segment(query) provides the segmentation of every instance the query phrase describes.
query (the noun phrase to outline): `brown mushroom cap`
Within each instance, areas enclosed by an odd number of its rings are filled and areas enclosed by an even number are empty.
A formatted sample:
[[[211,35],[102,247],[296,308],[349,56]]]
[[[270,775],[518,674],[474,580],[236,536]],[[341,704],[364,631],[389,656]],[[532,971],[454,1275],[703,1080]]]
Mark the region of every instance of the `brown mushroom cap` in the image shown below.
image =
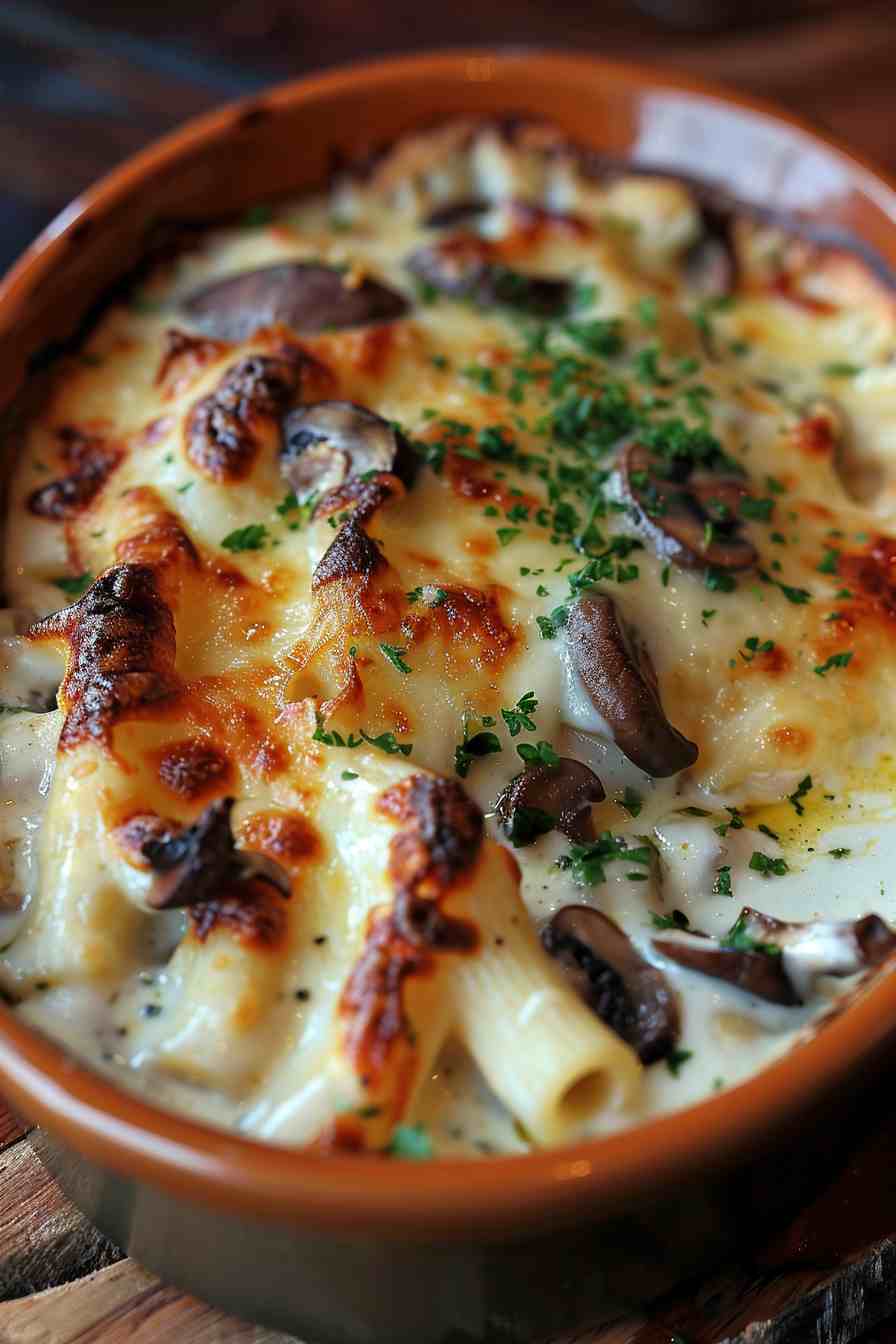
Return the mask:
[[[543,317],[562,315],[570,306],[572,292],[570,282],[563,278],[518,272],[492,260],[490,243],[471,234],[458,234],[419,249],[406,258],[405,267],[414,277],[438,292],[456,298],[470,299],[482,306],[502,305]]]
[[[739,483],[727,476],[718,476],[713,483],[711,473],[695,473],[691,478],[678,481],[659,475],[657,462],[643,445],[633,443],[624,450],[620,459],[620,469],[626,493],[637,508],[639,526],[658,556],[685,568],[712,566],[732,570],[746,569],[756,563],[758,556],[752,543],[738,533],[740,521],[737,511],[730,506]],[[712,507],[714,500],[726,506],[725,511]]]
[[[721,945],[702,935],[682,932],[674,938],[655,939],[654,945],[663,955],[687,968],[724,981],[767,1001],[787,1006],[795,1006],[802,1002],[788,977],[780,954]]]
[[[698,933],[656,940],[654,944],[662,954],[688,968],[724,980],[769,1001],[789,1006],[802,1004],[811,993],[814,980],[822,974],[842,978],[863,969],[877,967],[896,953],[896,935],[880,917],[873,913],[854,921],[831,921],[785,922],[745,906],[729,933],[718,942]]]
[[[172,836],[148,838],[141,846],[141,852],[154,872],[153,886],[147,898],[148,905],[158,910],[197,905],[212,899],[222,887],[236,880],[261,878],[273,884],[286,896],[292,890],[289,878],[276,863],[264,856],[239,850],[235,847],[230,821],[234,798],[223,798],[210,803],[193,826],[184,828]]]
[[[586,764],[570,758],[559,758],[554,766],[541,763],[529,765],[511,780],[499,796],[494,807],[509,837],[514,840],[514,822],[521,809],[534,809],[553,819],[555,827],[574,842],[585,843],[595,838],[590,805],[604,800],[605,792],[599,779]],[[517,844],[529,842],[516,840]]]
[[[409,486],[418,465],[416,455],[405,437],[387,420],[363,406],[347,401],[326,401],[293,409],[284,417],[281,471],[299,500],[335,489],[348,479],[370,472],[395,474]]]
[[[593,592],[581,595],[570,609],[566,628],[568,657],[594,707],[606,722],[618,747],[637,766],[653,777],[667,777],[692,765],[697,758],[698,748],[669,723],[661,703],[652,669],[645,654],[637,655],[619,620],[614,602],[606,594]]]
[[[544,947],[560,964],[576,990],[607,1026],[634,1048],[643,1063],[648,1064],[661,1059],[673,1049],[679,1037],[679,1017],[677,1001],[663,974],[640,955],[623,930],[605,915],[589,906],[571,905],[558,911],[542,933]]]
[[[285,262],[229,276],[204,286],[187,297],[182,307],[203,331],[216,338],[235,341],[244,340],[261,327],[281,322],[301,333],[362,326],[391,321],[404,316],[410,306],[403,295],[368,277],[356,285],[347,284],[342,270],[315,262]]]

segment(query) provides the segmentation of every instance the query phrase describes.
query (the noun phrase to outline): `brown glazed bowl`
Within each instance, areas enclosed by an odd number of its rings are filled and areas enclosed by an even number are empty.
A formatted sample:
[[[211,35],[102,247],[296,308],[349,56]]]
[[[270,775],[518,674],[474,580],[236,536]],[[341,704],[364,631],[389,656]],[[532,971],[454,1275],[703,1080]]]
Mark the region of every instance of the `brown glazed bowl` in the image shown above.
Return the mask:
[[[164,1278],[239,1314],[322,1344],[450,1344],[548,1339],[604,1319],[625,1304],[650,1298],[764,1229],[829,1173],[864,1116],[875,1112],[873,1088],[882,1065],[896,1057],[896,975],[889,974],[861,992],[811,1039],[755,1078],[696,1106],[610,1138],[525,1156],[409,1162],[307,1154],[257,1143],[156,1109],[87,1070],[3,1009],[0,1013],[0,1089],[21,1114],[41,1126],[38,1149],[74,1200],[117,1244]],[[106,288],[137,262],[159,222],[207,219],[323,183],[332,161],[446,114],[530,113],[554,119],[574,138],[608,153],[711,179],[748,200],[796,212],[859,237],[896,270],[896,190],[864,162],[784,115],[694,81],[567,54],[506,51],[427,55],[362,66],[301,81],[203,118],[138,155],[78,200],[40,236],[0,287],[0,405],[16,395],[32,356],[69,336]]]

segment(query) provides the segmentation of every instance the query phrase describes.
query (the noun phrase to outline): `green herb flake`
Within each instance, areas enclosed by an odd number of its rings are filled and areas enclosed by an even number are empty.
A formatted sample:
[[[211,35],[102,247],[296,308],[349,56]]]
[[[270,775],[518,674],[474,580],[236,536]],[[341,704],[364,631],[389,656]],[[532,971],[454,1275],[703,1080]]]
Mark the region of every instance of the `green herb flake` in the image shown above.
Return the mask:
[[[826,376],[834,378],[851,378],[857,376],[863,371],[862,367],[845,361],[837,361],[826,364],[822,367],[822,371]]]
[[[243,227],[250,228],[256,228],[268,225],[272,221],[273,213],[271,206],[263,204],[257,204],[246,211],[241,222]]]
[[[405,1160],[419,1161],[431,1159],[434,1154],[432,1142],[423,1125],[399,1125],[394,1128],[386,1151],[389,1156]]]
[[[693,1051],[675,1048],[673,1048],[665,1058],[666,1067],[673,1077],[678,1077],[683,1066],[686,1063],[693,1057]]]
[[[533,691],[527,691],[519,699],[514,707],[510,709],[502,708],[500,712],[509,732],[511,737],[516,737],[522,730],[534,732],[536,727],[531,715],[537,711],[538,701]]]
[[[381,651],[390,663],[400,672],[405,675],[410,674],[413,670],[404,660],[404,655],[408,650],[382,642],[379,645]]]
[[[643,807],[643,800],[640,794],[630,786],[626,786],[621,803],[624,809],[634,818],[638,816],[641,812]]]
[[[651,911],[651,920],[654,927],[661,930],[677,929],[686,931],[689,927],[689,917],[679,909],[673,909],[671,913],[661,915]]]
[[[267,542],[269,536],[267,527],[263,524],[249,524],[230,533],[220,542],[223,548],[233,553],[261,550]]]
[[[52,580],[53,585],[58,588],[69,597],[78,598],[82,596],[94,581],[94,576],[87,571],[75,577],[60,577]]]
[[[716,877],[713,886],[713,894],[729,897],[733,895],[731,883],[731,869],[730,865],[723,865],[717,870]]]
[[[799,783],[796,790],[792,794],[788,796],[788,800],[794,808],[798,816],[802,816],[805,810],[801,800],[811,791],[813,784],[811,775],[807,775]]]
[[[784,876],[789,870],[786,860],[782,858],[773,858],[758,851],[754,851],[749,862],[750,869],[760,873],[763,877]]]
[[[822,677],[826,676],[827,672],[836,668],[844,668],[848,666],[853,656],[852,651],[844,651],[830,655],[823,664],[814,667],[815,674]]]

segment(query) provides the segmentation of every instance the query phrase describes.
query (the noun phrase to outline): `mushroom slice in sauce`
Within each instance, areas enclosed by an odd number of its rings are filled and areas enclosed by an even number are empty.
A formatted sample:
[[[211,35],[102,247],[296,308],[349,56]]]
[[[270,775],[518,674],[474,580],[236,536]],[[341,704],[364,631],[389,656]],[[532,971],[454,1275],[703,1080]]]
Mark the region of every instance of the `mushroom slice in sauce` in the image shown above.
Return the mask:
[[[567,654],[571,667],[620,750],[637,766],[653,777],[667,777],[692,765],[698,757],[698,748],[669,723],[660,700],[653,669],[645,652],[637,652],[619,620],[614,602],[606,594],[594,592],[580,596],[570,610],[567,625]]]
[[[413,450],[405,437],[388,421],[364,407],[348,401],[327,401],[295,408],[285,416],[283,423],[282,473],[299,500],[335,489],[348,479],[362,476],[369,472],[395,474],[407,485],[411,483],[418,464]]]
[[[637,509],[640,529],[650,542],[656,554],[685,568],[712,567],[734,570],[746,569],[756,563],[757,553],[752,543],[739,534],[740,521],[737,507],[744,493],[737,478],[702,471],[679,480],[667,478],[659,473],[659,464],[641,444],[628,445],[622,454],[620,468],[625,491]]]
[[[560,757],[555,764],[537,763],[528,766],[511,780],[498,797],[495,808],[506,834],[517,847],[530,843],[548,830],[556,828],[572,841],[584,843],[595,839],[590,805],[604,800],[605,792],[599,779],[588,766],[574,759]]]
[[[491,202],[483,198],[472,197],[447,202],[433,208],[423,220],[423,228],[436,229],[454,227],[488,212],[492,207]]]
[[[474,235],[458,234],[417,250],[406,259],[406,269],[417,279],[440,293],[456,298],[470,299],[482,306],[502,305],[545,317],[562,315],[570,306],[572,290],[568,280],[557,277],[526,273],[511,269],[493,260],[491,243]]]
[[[724,980],[769,1001],[789,1006],[801,1005],[811,997],[816,979],[824,974],[840,978],[880,965],[896,952],[896,935],[878,915],[870,914],[854,921],[835,922],[819,920],[789,924],[745,906],[729,933],[718,942],[698,933],[654,940],[654,945],[662,954],[688,968]]]
[[[684,275],[687,287],[701,299],[719,298],[733,293],[738,281],[738,266],[731,232],[732,212],[703,205],[701,209],[702,232],[700,238],[689,248],[684,260]]]
[[[391,321],[404,316],[409,306],[405,296],[366,276],[359,284],[348,283],[342,270],[316,262],[286,262],[232,275],[208,284],[187,297],[183,304],[184,309],[203,331],[216,338],[237,341],[245,339],[260,327],[282,322],[298,331],[311,333],[331,329],[356,327]]]
[[[147,839],[140,850],[153,871],[153,884],[146,901],[153,908],[158,910],[197,905],[209,900],[227,883],[252,877],[261,878],[273,884],[283,895],[289,895],[291,888],[288,877],[276,863],[264,856],[239,850],[234,843],[230,821],[234,798],[224,798],[214,802],[205,809],[195,824],[169,836]]]
[[[666,1057],[679,1038],[679,1015],[677,1001],[662,972],[643,958],[620,927],[602,913],[588,906],[570,905],[557,912],[542,933],[542,941],[549,954],[557,960],[579,994],[607,1026],[631,1045],[643,1063],[649,1064]]]

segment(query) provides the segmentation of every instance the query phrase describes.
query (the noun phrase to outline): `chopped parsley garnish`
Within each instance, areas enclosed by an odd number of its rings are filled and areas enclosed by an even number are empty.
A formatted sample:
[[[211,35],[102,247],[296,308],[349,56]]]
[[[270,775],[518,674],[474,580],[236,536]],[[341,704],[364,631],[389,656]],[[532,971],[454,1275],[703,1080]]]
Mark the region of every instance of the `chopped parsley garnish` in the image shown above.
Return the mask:
[[[789,870],[788,865],[783,858],[773,858],[758,851],[754,851],[749,862],[750,869],[760,873],[763,877],[784,876]]]
[[[689,929],[689,917],[679,909],[673,909],[671,913],[660,915],[655,912],[651,912],[651,920],[654,927],[663,930],[674,929],[685,930]]]
[[[83,595],[93,582],[94,576],[87,571],[75,577],[60,577],[52,580],[53,584],[69,597],[77,598]]]
[[[846,857],[851,854],[851,848],[839,847],[829,851],[830,856],[836,859],[841,859]]]
[[[549,767],[556,767],[561,760],[549,742],[545,741],[540,741],[534,746],[528,743],[517,744],[516,750],[521,759],[528,765],[542,764]]]
[[[625,789],[621,803],[624,808],[633,818],[638,816],[642,810],[643,806],[643,801],[641,795],[634,789],[628,786]]]
[[[644,295],[638,301],[636,308],[639,319],[644,326],[651,328],[656,326],[659,314],[659,305],[656,296],[650,295]]]
[[[716,877],[713,887],[713,894],[729,897],[733,895],[731,883],[731,869],[730,865],[723,865],[717,871]]]
[[[357,735],[351,732],[346,739],[338,730],[324,728],[323,722],[319,720],[312,739],[328,746],[355,750],[365,742],[389,755],[400,754],[409,758],[413,749],[413,743],[399,743],[390,730],[375,736],[370,735],[364,729],[360,729]]]
[[[455,770],[459,777],[466,778],[473,761],[503,751],[500,740],[495,733],[488,731],[479,731],[469,734],[469,725],[465,716],[463,731],[463,740],[455,749]],[[494,721],[489,715],[481,721],[492,725]]]
[[[749,520],[768,522],[771,518],[775,502],[770,498],[758,498],[744,497],[740,502],[740,512],[742,517]]]
[[[735,590],[737,586],[735,578],[726,570],[711,566],[705,571],[704,578],[705,587],[710,591],[731,592]]]
[[[822,371],[825,375],[835,378],[849,378],[854,377],[862,372],[862,367],[845,361],[838,361],[829,363],[823,366]]]
[[[527,691],[519,699],[514,707],[510,709],[501,708],[500,714],[506,724],[511,737],[515,737],[523,730],[531,732],[535,731],[536,726],[531,717],[538,709],[538,701],[533,691]]]
[[[838,570],[840,554],[836,549],[828,548],[825,551],[822,559],[817,567],[818,572],[828,574],[836,574]]]
[[[792,794],[788,796],[788,800],[794,808],[798,816],[803,816],[805,809],[801,801],[809,792],[812,788],[813,784],[811,775],[807,775],[799,783],[796,790]]]
[[[720,939],[720,946],[740,951],[760,953],[766,955],[776,957],[781,956],[781,948],[773,943],[758,940],[747,932],[748,915],[742,911],[731,929]]]
[[[249,524],[231,532],[222,540],[221,545],[224,549],[234,553],[246,551],[256,551],[262,549],[268,540],[268,528],[263,524]]]
[[[724,838],[730,829],[738,830],[744,828],[744,821],[738,809],[733,807],[725,807],[729,814],[729,821],[720,823],[713,827],[715,832]]]
[[[461,370],[463,376],[476,384],[482,393],[493,394],[496,390],[496,383],[494,370],[482,365],[472,364]]]
[[[408,650],[385,643],[381,642],[379,646],[381,651],[388,660],[397,670],[406,675],[411,673],[412,669],[404,660],[404,654]]]
[[[761,822],[757,827],[758,830],[776,842],[779,842],[780,836],[769,827]]]
[[[518,806],[513,809],[508,824],[504,829],[514,848],[527,846],[554,829],[557,823],[557,818],[540,808],[529,806]]]
[[[761,642],[758,636],[751,636],[746,639],[744,643],[744,649],[738,650],[740,656],[744,661],[749,663],[755,658],[757,654],[763,654],[773,651],[775,647],[774,641],[768,639]]]
[[[609,318],[578,322],[569,322],[564,325],[564,330],[571,339],[589,354],[600,357],[609,358],[621,354],[624,348],[624,341],[622,323],[618,318]]]
[[[558,866],[569,870],[574,881],[580,885],[594,885],[606,881],[605,864],[612,861],[623,860],[630,863],[650,865],[652,852],[650,845],[628,848],[625,838],[607,831],[600,834],[596,841],[585,845],[573,845],[568,854],[558,859]]]
[[[701,611],[701,621],[704,626],[708,626],[709,621],[717,614],[717,609],[705,609]]]
[[[243,226],[247,228],[255,228],[265,226],[271,222],[273,216],[273,212],[270,205],[262,204],[258,204],[249,208],[245,213],[241,221]]]
[[[830,655],[823,664],[814,667],[815,674],[824,677],[828,671],[837,668],[845,668],[850,662],[853,656],[852,651],[845,651]]]
[[[496,530],[496,534],[501,547],[506,547],[520,535],[521,529],[510,527],[503,527]]]
[[[386,1152],[390,1156],[407,1160],[430,1160],[434,1154],[432,1142],[422,1124],[414,1125],[399,1125],[394,1128]]]
[[[682,1066],[693,1057],[693,1051],[675,1048],[673,1048],[666,1057],[665,1062],[668,1070],[674,1077],[678,1077]]]
[[[341,779],[345,781],[353,780],[358,778],[357,773],[349,770],[341,771]]]

